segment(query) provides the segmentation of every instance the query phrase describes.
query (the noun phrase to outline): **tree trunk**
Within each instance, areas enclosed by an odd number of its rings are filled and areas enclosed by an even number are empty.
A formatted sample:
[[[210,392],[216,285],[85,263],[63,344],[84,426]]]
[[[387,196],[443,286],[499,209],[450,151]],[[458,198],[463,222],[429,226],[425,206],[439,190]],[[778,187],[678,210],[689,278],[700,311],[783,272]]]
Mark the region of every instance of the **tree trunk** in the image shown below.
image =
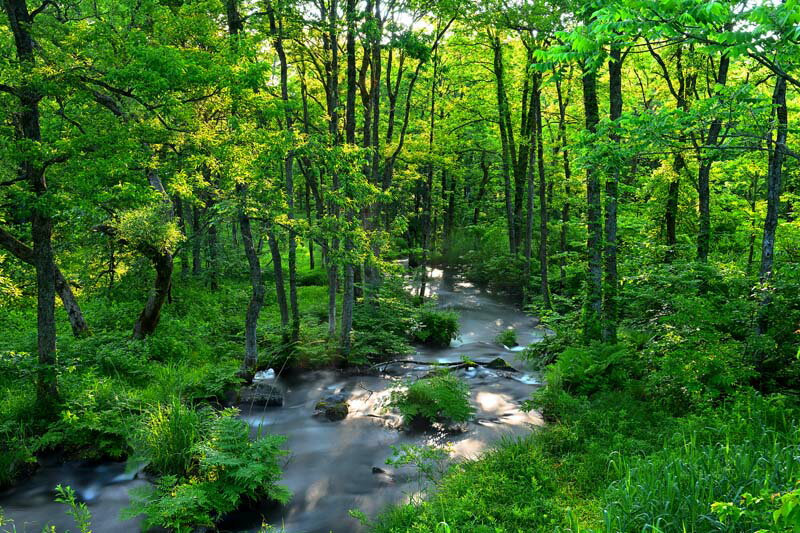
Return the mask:
[[[292,145],[294,141],[293,134],[293,118],[289,105],[288,80],[288,63],[283,44],[283,17],[277,17],[271,3],[268,12],[270,23],[270,29],[274,45],[279,58],[280,73],[281,98],[284,108],[284,120],[285,130],[289,136],[290,147],[284,159],[284,170],[285,188],[287,199],[287,216],[289,223],[288,250],[289,288],[289,298],[291,314],[291,340],[296,342],[299,337],[300,322],[297,292],[296,259],[297,242],[294,227],[294,150]],[[276,287],[278,282],[277,271],[276,273]],[[272,243],[269,244],[272,250]]]
[[[603,324],[602,337],[604,342],[615,344],[617,340],[617,295],[618,289],[617,252],[617,220],[618,186],[620,175],[619,164],[614,164],[606,180],[605,217],[605,279],[603,307]],[[612,43],[609,64],[609,95],[610,111],[609,116],[611,121],[617,123],[622,115],[623,100],[622,91],[622,56],[620,46]],[[611,142],[619,146],[621,139],[619,135],[612,130],[610,137]]]
[[[201,209],[194,205],[192,213],[192,274],[195,276],[199,276],[202,271],[202,246],[203,242],[201,228]]]
[[[674,175],[669,183],[665,215],[666,236],[667,252],[665,258],[665,263],[671,263],[675,258],[677,252],[676,248],[677,244],[677,234],[676,230],[680,183],[680,174],[685,165],[683,157],[680,153],[676,153],[673,162],[673,169]]]
[[[559,122],[558,126],[564,172],[564,181],[565,197],[561,212],[560,251],[561,258],[559,262],[560,278],[559,285],[562,295],[565,291],[566,279],[566,256],[568,252],[568,232],[570,217],[571,183],[571,168],[567,146],[566,125],[566,111],[568,103],[563,94],[560,80],[556,80],[556,86],[559,109]]]
[[[515,233],[515,222],[513,197],[511,181],[513,141],[509,137],[511,132],[507,131],[509,125],[506,119],[509,113],[504,85],[502,46],[499,39],[495,34],[492,38],[493,59],[500,133],[502,149],[502,163],[504,182],[504,191],[507,223],[508,229],[509,251],[511,255],[517,255],[517,241]]]
[[[245,358],[243,364],[243,372],[250,377],[256,370],[258,359],[258,350],[257,327],[260,312],[264,302],[265,291],[259,258],[254,245],[250,219],[243,205],[239,213],[239,223],[242,240],[249,267],[251,287],[251,296],[246,313],[245,328]],[[244,187],[239,184],[236,191],[242,196],[241,201],[244,205],[246,191]]]
[[[146,246],[138,250],[152,262],[156,273],[153,289],[150,293],[142,311],[134,325],[133,334],[134,339],[141,340],[154,333],[159,323],[163,305],[170,296],[173,267],[173,257],[171,253],[160,248],[151,246]],[[165,211],[165,222],[171,220],[174,216],[172,203],[164,188],[156,169],[150,169],[147,173],[149,184],[162,196],[162,206]]]
[[[281,324],[284,329],[288,327],[290,323],[289,306],[287,300],[282,265],[282,258],[279,244],[275,233],[272,227],[267,227],[267,238],[272,260],[275,283],[276,296],[279,308],[281,319]]]
[[[207,237],[209,260],[208,268],[209,272],[209,280],[210,290],[215,291],[219,290],[219,250],[218,235],[216,221],[210,218],[207,233]]]
[[[179,225],[182,235],[188,236],[186,220],[186,211],[185,213],[183,202],[180,196],[176,195],[173,201],[178,219]],[[181,279],[187,279],[189,270],[188,265],[189,260],[188,257],[188,250],[185,246],[181,246],[179,253],[179,255],[181,266]]]
[[[782,174],[782,168],[785,157],[788,131],[788,115],[786,99],[786,79],[782,77],[777,77],[772,100],[777,119],[777,134],[770,154],[767,181],[767,212],[764,224],[764,232],[762,242],[762,254],[759,275],[762,288],[761,310],[759,314],[758,333],[763,335],[767,330],[769,325],[766,310],[772,300],[772,290],[769,286],[773,276],[774,260],[775,236],[778,223],[778,213],[780,205]]]
[[[170,253],[153,248],[147,251],[141,250],[152,262],[156,273],[154,288],[150,293],[143,309],[134,325],[133,334],[134,339],[141,340],[154,333],[158,325],[162,308],[170,293],[171,279],[173,268],[173,259]]]
[[[487,186],[490,178],[490,167],[486,160],[486,152],[481,153],[481,164],[482,176],[475,202],[472,221],[473,225],[477,225],[479,220],[481,204],[485,195]]]
[[[37,346],[39,366],[36,379],[37,403],[44,412],[50,412],[58,399],[55,313],[56,271],[52,247],[52,218],[37,201],[31,219],[31,228],[33,240],[33,264],[36,270],[37,288]],[[5,0],[4,5],[14,38],[17,56],[22,72],[32,72],[35,66],[34,41],[30,32],[33,21],[24,0]],[[18,88],[19,107],[17,115],[19,138],[35,146],[41,143],[39,104],[42,97],[35,88],[26,84]],[[27,181],[33,193],[40,199],[47,193],[44,165],[32,157],[26,157],[20,164],[20,177]]]
[[[586,300],[583,319],[584,333],[586,340],[598,340],[601,335],[602,297],[602,237],[600,185],[598,169],[591,166],[586,169],[587,209],[587,237],[588,271],[586,290]],[[597,74],[585,64],[582,80],[584,109],[586,128],[590,133],[596,133],[599,120],[599,111],[597,91]]]
[[[551,309],[548,270],[548,237],[547,188],[544,161],[543,128],[541,93],[541,77],[537,74],[534,78],[533,89],[534,107],[533,109],[537,157],[537,167],[539,178],[539,201],[540,223],[540,245],[539,249],[540,271],[540,286],[544,309]]]
[[[715,117],[709,128],[705,141],[705,146],[700,149],[700,161],[698,173],[699,229],[697,247],[697,259],[702,262],[707,262],[709,253],[711,232],[710,217],[710,174],[715,154],[708,155],[704,153],[705,149],[713,150],[718,146],[723,120],[719,117]],[[730,59],[728,55],[723,55],[720,59],[716,81],[717,85],[724,86],[727,81]]]

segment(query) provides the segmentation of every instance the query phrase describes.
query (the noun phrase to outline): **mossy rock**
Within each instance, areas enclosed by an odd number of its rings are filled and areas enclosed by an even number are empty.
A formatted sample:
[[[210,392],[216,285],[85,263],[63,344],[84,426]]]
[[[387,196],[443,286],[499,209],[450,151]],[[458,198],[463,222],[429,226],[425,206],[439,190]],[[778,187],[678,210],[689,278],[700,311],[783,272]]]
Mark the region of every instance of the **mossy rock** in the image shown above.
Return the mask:
[[[315,406],[315,416],[323,416],[330,421],[340,421],[346,418],[349,412],[349,406],[345,399],[344,395],[339,394],[329,396],[318,401]]]
[[[513,372],[517,372],[517,370],[501,357],[497,357],[487,363],[483,364],[484,367],[495,370],[503,370]]]

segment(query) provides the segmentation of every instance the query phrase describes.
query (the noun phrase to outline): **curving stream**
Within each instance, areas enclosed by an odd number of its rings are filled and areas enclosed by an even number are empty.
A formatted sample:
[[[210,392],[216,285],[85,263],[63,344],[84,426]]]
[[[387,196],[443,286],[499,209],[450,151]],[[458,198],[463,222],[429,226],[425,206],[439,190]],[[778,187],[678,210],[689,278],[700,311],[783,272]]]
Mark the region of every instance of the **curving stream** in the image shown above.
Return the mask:
[[[456,370],[469,383],[476,415],[463,434],[416,433],[398,430],[399,418],[383,408],[391,386],[396,380],[426,374],[431,367],[419,365],[390,365],[382,375],[348,375],[332,370],[310,371],[291,378],[278,377],[274,383],[284,390],[284,407],[241,407],[243,417],[255,432],[264,431],[287,436],[286,447],[292,451],[285,464],[283,483],[295,494],[288,505],[241,511],[220,524],[221,531],[258,531],[263,519],[289,533],[353,532],[363,529],[347,511],[357,508],[372,517],[388,504],[400,502],[419,489],[412,467],[397,469],[385,465],[392,445],[452,443],[452,456],[459,459],[476,457],[490,445],[504,436],[524,435],[543,422],[536,413],[524,413],[519,408],[539,383],[537,374],[526,371],[515,350],[506,348],[493,341],[500,331],[513,326],[521,346],[539,341],[547,332],[537,327],[534,320],[499,298],[439,270],[431,270],[431,292],[439,295],[439,306],[460,312],[461,336],[445,349],[420,348],[412,359],[431,362],[457,362],[464,356],[485,362],[499,356],[521,371],[511,372],[483,368]],[[72,486],[89,507],[93,516],[92,524],[95,532],[139,531],[137,521],[119,521],[119,511],[128,504],[127,490],[147,482],[125,473],[124,463],[89,464],[75,462],[45,465],[30,479],[0,496],[0,506],[19,532],[38,533],[45,524],[55,525],[59,531],[76,528],[61,505],[53,503],[53,488],[59,483]],[[332,393],[345,394],[351,410],[345,420],[335,423],[312,415],[317,400]]]

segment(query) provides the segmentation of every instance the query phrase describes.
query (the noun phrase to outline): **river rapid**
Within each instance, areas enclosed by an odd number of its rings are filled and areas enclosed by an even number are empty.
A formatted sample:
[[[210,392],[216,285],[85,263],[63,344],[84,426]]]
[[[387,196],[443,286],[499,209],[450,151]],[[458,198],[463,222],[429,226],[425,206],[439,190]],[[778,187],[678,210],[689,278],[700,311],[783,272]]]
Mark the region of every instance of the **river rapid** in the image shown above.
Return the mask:
[[[496,343],[495,338],[503,329],[514,328],[521,346],[540,341],[547,332],[536,326],[536,321],[499,296],[489,294],[454,275],[435,269],[431,270],[430,293],[438,296],[439,306],[460,313],[460,336],[446,349],[419,348],[410,358],[421,362],[459,362],[464,355],[472,360],[488,361],[500,356],[518,371],[494,370],[482,367],[454,371],[469,383],[475,415],[461,433],[401,431],[399,417],[385,408],[391,386],[399,380],[419,377],[430,371],[430,366],[407,364],[390,365],[380,375],[351,375],[332,370],[309,371],[290,377],[277,376],[273,382],[284,391],[284,407],[261,407],[240,405],[241,417],[248,422],[254,434],[260,431],[287,436],[283,484],[294,493],[288,505],[241,510],[220,523],[221,531],[257,532],[263,520],[290,533],[342,533],[362,531],[363,527],[348,512],[355,508],[372,517],[387,505],[404,501],[419,491],[419,479],[413,467],[394,468],[386,464],[394,445],[449,445],[453,460],[473,459],[504,436],[523,436],[543,422],[536,412],[525,413],[519,408],[540,383],[538,374],[526,370],[525,363],[518,358],[520,348],[508,348]],[[0,506],[19,532],[37,533],[48,523],[60,531],[77,529],[62,505],[53,502],[53,488],[58,484],[70,485],[91,510],[94,533],[139,531],[139,521],[120,521],[118,512],[128,504],[128,490],[147,483],[139,474],[126,472],[124,463],[55,463],[44,463],[32,478],[0,495]],[[329,394],[344,394],[350,407],[348,417],[335,423],[313,415],[316,402]]]

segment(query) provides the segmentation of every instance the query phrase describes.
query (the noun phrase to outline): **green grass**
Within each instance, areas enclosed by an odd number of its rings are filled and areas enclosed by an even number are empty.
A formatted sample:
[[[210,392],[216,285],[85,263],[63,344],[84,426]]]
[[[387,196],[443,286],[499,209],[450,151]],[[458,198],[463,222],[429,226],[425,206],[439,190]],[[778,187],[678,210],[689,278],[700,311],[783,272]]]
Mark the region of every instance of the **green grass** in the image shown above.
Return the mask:
[[[378,533],[396,533],[429,531],[513,533],[563,531],[604,533],[679,532],[794,531],[786,528],[772,529],[772,512],[781,507],[781,493],[789,501],[800,475],[800,411],[794,401],[782,396],[763,397],[749,393],[714,410],[676,419],[659,410],[656,404],[624,393],[606,394],[592,399],[565,394],[558,405],[558,422],[536,431],[527,439],[505,442],[479,459],[456,466],[437,483],[426,500],[389,509],[376,518],[371,528]],[[754,510],[738,511],[746,494],[763,495]],[[717,514],[732,503],[734,518]]]

